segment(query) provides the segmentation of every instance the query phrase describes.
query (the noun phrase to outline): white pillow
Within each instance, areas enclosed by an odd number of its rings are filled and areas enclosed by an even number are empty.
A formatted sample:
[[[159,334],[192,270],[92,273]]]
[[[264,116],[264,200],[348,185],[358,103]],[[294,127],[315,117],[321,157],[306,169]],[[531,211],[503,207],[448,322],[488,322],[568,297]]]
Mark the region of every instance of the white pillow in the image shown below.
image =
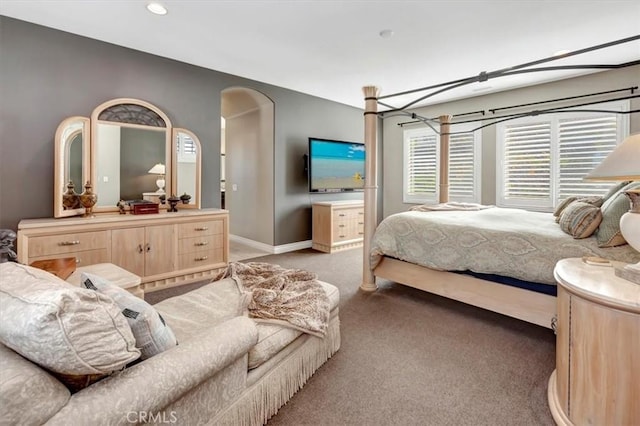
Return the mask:
[[[81,277],[81,286],[104,294],[112,298],[122,311],[127,320],[135,338],[136,346],[141,352],[141,359],[146,359],[177,345],[177,340],[173,332],[158,312],[147,302],[103,278],[93,274],[82,272]]]
[[[121,369],[140,356],[140,352],[135,346],[135,341],[130,328],[117,305],[107,296],[72,286],[49,273],[32,267],[11,262],[0,263],[0,341],[29,360],[55,373],[66,375],[105,375]]]

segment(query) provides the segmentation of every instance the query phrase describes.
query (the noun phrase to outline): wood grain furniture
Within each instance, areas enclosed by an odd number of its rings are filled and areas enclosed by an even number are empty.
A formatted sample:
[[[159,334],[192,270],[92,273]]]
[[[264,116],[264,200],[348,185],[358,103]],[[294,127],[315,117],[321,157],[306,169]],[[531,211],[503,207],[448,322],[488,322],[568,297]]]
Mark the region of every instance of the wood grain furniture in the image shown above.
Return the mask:
[[[556,297],[549,295],[484,280],[468,275],[436,270],[389,257],[384,257],[375,269],[375,276],[386,279],[455,300],[545,327],[551,328],[552,320],[556,312]]]
[[[51,273],[56,276],[64,280],[66,280],[69,276],[73,274],[76,269],[76,259],[73,257],[67,257],[63,258],[59,258],[42,260],[38,260],[31,263],[30,266],[44,270]]]
[[[101,263],[112,263],[142,278],[141,289],[148,292],[214,277],[228,264],[228,211],[218,209],[190,209],[172,213],[163,212],[158,214],[138,215],[101,214],[94,217],[78,217],[59,219],[27,219],[20,222],[18,228],[18,262],[28,264],[40,260],[75,256],[78,268]]]
[[[548,388],[549,405],[555,421],[561,425],[640,425],[640,318],[640,285],[615,276],[612,266],[587,265],[580,259],[573,258],[559,261],[555,269],[558,288],[557,348],[556,369],[550,377]]]
[[[140,288],[141,280],[140,276],[134,274],[118,266],[111,263],[101,263],[77,268],[66,280],[67,282],[80,287],[81,277],[82,273],[89,273],[99,276],[141,298],[144,299],[144,290]]]
[[[359,247],[363,246],[364,226],[364,206],[363,201],[340,201],[318,202],[312,204],[312,248],[323,252],[332,253],[337,251]]]

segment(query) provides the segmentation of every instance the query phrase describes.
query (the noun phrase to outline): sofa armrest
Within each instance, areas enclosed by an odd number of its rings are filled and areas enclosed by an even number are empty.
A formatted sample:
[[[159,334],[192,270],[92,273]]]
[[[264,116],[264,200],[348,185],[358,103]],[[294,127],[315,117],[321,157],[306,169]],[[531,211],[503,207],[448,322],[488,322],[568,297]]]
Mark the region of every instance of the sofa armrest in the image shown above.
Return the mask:
[[[236,317],[220,324],[171,349],[115,374],[82,390],[72,396],[68,403],[50,420],[51,424],[69,424],[76,420],[80,420],[85,424],[126,424],[138,418],[138,413],[157,413],[208,378],[214,375],[247,353],[258,341],[257,329],[253,321],[245,317]]]

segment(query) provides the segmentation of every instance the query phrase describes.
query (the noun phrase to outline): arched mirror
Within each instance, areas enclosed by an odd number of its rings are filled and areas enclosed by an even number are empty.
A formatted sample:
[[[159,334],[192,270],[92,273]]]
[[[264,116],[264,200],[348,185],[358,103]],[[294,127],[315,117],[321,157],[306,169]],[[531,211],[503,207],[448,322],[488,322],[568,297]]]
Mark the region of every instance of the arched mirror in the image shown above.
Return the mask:
[[[165,178],[171,176],[172,167],[171,162],[171,123],[168,117],[159,109],[149,103],[133,99],[115,99],[102,104],[94,110],[91,119],[92,130],[91,155],[93,191],[99,196],[94,211],[115,211],[120,200],[128,201],[145,199],[149,193],[157,197],[165,193],[170,194],[171,188],[165,188]]]
[[[172,187],[175,188],[175,195],[181,198],[181,207],[185,208],[200,208],[201,202],[201,191],[200,187],[201,177],[201,146],[199,140],[193,133],[186,129],[175,128],[173,131],[173,155],[174,173],[172,177]]]
[[[95,108],[90,119],[83,117],[70,117],[60,124],[56,133],[55,162],[54,217],[62,217],[83,214],[86,210],[65,193],[72,182],[76,194],[83,193],[85,182],[90,181],[98,200],[91,212],[117,212],[119,201],[147,200],[157,202],[172,195],[182,196],[180,208],[201,208],[201,146],[197,137],[188,129],[173,129],[168,116],[154,105],[139,99],[121,98],[108,101]]]
[[[90,154],[89,119],[84,117],[70,117],[61,122],[57,129],[55,137],[54,191],[54,217],[65,217],[83,214],[86,210],[79,204],[79,198],[72,195],[83,193],[83,186],[90,178]]]

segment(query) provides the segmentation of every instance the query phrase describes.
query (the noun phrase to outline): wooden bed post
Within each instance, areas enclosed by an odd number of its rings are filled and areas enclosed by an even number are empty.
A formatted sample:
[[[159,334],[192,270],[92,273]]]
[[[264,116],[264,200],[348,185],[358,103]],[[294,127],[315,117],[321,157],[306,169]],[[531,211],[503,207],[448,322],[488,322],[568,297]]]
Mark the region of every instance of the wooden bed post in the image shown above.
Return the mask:
[[[447,203],[449,200],[449,154],[450,122],[453,116],[449,115],[443,115],[439,117],[440,123],[440,152],[439,159],[440,157],[439,178],[439,203]]]
[[[377,225],[377,191],[378,187],[377,182],[377,128],[378,124],[377,105],[378,88],[374,86],[365,86],[363,90],[365,98],[365,107],[364,118],[365,130],[364,134],[365,150],[365,175],[364,198],[364,234],[363,257],[363,278],[360,288],[365,291],[373,291],[377,290],[377,286],[375,282],[375,277],[371,269],[370,256],[371,241]]]

